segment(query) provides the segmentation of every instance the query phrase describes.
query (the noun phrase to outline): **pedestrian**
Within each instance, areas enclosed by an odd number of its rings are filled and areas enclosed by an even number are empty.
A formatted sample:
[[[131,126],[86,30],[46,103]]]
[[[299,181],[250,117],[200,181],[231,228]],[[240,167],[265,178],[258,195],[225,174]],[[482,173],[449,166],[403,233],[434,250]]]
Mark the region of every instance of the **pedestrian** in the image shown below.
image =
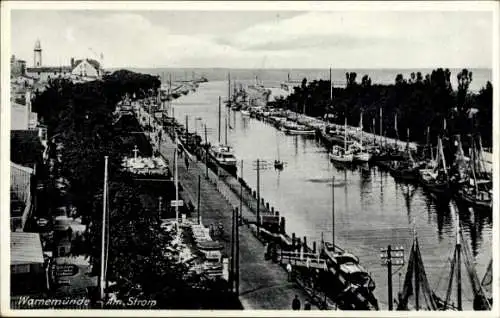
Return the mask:
[[[288,281],[291,281],[292,265],[289,262],[286,267],[286,268],[288,275]]]
[[[292,309],[295,310],[300,310],[301,306],[300,300],[298,299],[298,295],[295,295],[295,297],[292,302]]]
[[[305,303],[304,308],[304,310],[311,310],[311,304],[309,300],[308,299]]]

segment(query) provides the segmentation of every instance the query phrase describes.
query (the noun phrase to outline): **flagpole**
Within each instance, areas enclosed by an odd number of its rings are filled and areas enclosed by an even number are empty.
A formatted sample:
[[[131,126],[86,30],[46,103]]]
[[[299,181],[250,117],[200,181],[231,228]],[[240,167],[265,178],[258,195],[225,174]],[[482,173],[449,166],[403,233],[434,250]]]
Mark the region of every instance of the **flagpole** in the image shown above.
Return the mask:
[[[179,216],[178,203],[179,198],[178,197],[179,193],[178,192],[178,168],[177,170],[178,162],[178,137],[176,132],[175,135],[175,143],[174,164],[174,172],[175,192],[175,198],[176,202],[175,207],[175,211],[176,218],[175,220],[176,228],[178,231],[178,218]]]
[[[108,156],[105,156],[104,173],[103,197],[103,204],[102,227],[102,231],[101,254],[101,263],[100,286],[100,292],[101,300],[104,300],[105,295],[104,291],[106,278],[105,267],[105,248],[106,222],[107,200],[107,190],[108,168]]]

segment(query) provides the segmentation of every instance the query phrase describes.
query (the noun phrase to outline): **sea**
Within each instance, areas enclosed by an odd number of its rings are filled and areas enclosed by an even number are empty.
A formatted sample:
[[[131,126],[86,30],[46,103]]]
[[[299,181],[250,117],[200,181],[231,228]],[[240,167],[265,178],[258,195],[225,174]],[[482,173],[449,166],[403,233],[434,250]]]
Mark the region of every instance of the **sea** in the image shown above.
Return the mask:
[[[149,74],[159,75],[165,83],[171,75],[172,81],[189,80],[203,76],[210,81],[226,81],[229,73],[232,81],[242,81],[257,80],[266,87],[279,86],[280,83],[288,80],[288,76],[290,76],[290,80],[300,82],[305,78],[309,81],[322,79],[329,80],[329,69],[250,69],[210,68],[126,68],[132,71]],[[345,87],[345,72],[355,72],[357,75],[357,82],[361,82],[361,78],[367,74],[371,79],[373,84],[393,84],[397,74],[402,74],[405,79],[409,79],[412,72],[416,73],[420,71],[425,79],[425,74],[431,74],[433,68],[415,69],[411,68],[405,69],[348,69],[336,68],[332,70],[332,80],[334,87]],[[488,81],[492,82],[492,69],[486,68],[473,68],[467,69],[473,73],[473,80],[470,85],[469,90],[472,92],[477,92],[486,85]],[[463,69],[451,68],[451,80],[453,89],[457,89],[457,74]]]

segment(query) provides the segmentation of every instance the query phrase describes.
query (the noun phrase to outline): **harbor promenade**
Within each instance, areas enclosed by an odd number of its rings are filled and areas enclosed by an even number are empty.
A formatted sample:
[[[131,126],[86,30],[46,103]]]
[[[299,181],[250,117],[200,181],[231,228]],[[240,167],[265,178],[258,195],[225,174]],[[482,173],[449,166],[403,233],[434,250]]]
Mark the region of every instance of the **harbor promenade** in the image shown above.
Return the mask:
[[[264,259],[265,249],[263,243],[256,238],[249,227],[242,225],[239,232],[240,252],[240,301],[245,309],[291,309],[291,302],[296,294],[303,304],[308,298],[307,294],[295,283],[288,282],[287,274],[280,265]],[[216,182],[217,176],[208,168],[209,178],[205,176],[206,171],[204,163],[196,161],[196,158],[191,158],[188,170],[184,162],[184,158],[180,157],[178,163],[178,179],[184,191],[181,195],[196,199],[198,195],[198,176],[200,176],[200,210],[202,223],[206,225],[223,223],[224,234],[220,239],[224,246],[224,254],[230,255],[231,246],[230,242],[232,218],[232,209],[239,206],[239,198],[228,188],[222,191],[223,181]],[[174,169],[174,156],[176,145],[170,138],[165,137],[160,146],[160,152],[168,160],[170,168]],[[243,217],[250,219],[255,217],[249,209],[243,205]],[[164,132],[162,136],[168,136]]]

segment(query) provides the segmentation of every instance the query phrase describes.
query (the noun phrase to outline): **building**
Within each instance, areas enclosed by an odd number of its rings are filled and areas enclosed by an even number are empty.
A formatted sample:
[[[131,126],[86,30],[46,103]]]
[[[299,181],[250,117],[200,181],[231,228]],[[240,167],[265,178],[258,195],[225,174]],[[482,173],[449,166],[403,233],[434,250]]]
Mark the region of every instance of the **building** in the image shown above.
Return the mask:
[[[33,67],[26,68],[26,75],[28,76],[44,82],[54,78],[71,78],[75,80],[83,78],[84,79],[97,79],[101,77],[103,73],[101,65],[98,61],[91,59],[86,59],[76,60],[72,57],[70,65],[50,66],[43,65],[42,60],[42,48],[39,40],[37,40],[34,49],[34,54]]]
[[[24,228],[33,208],[32,199],[32,178],[34,174],[34,169],[11,162],[11,172],[10,176],[11,186],[11,231],[22,231]]]
[[[22,60],[16,58],[14,54],[13,56],[12,54],[10,62],[11,70],[11,78],[16,78],[20,76],[24,76],[26,72],[26,61]]]
[[[46,293],[48,289],[48,274],[46,269],[41,241],[39,233],[17,232],[11,232],[10,238],[11,268],[11,295],[13,298],[21,296],[36,296],[40,297]]]
[[[71,61],[71,65],[72,69],[71,74],[77,76],[81,77],[94,78],[100,78],[102,75],[102,71],[100,63],[98,61],[91,59],[87,59],[77,60],[75,61],[72,57]]]

